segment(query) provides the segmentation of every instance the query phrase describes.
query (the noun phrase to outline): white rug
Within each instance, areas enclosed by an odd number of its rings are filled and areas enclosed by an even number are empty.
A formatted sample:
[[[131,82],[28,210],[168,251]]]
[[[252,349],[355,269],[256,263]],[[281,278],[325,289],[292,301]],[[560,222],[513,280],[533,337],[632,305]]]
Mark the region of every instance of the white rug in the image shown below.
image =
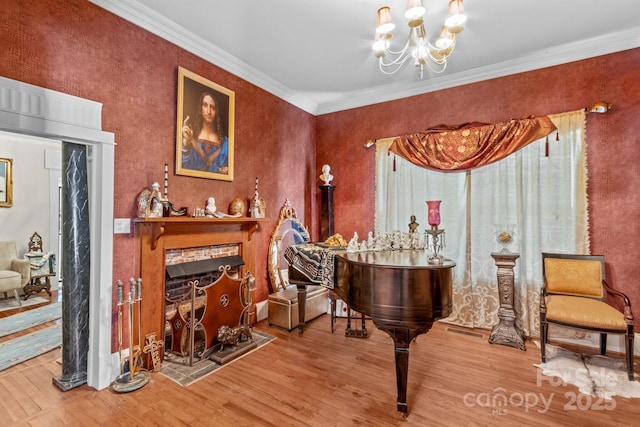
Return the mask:
[[[0,300],[0,312],[13,309],[20,308],[20,306],[16,300],[13,296],[12,293],[8,293],[8,298]],[[36,296],[32,296],[25,301],[22,301],[22,307],[26,307],[50,301],[42,297]]]
[[[618,396],[628,398],[640,398],[640,383],[636,381],[629,381],[627,376],[625,359],[623,355],[617,358],[598,355],[588,356],[572,352],[563,348],[547,344],[546,349],[547,362],[533,365],[542,370],[544,375],[562,378],[563,382],[577,386],[581,393],[608,399]]]

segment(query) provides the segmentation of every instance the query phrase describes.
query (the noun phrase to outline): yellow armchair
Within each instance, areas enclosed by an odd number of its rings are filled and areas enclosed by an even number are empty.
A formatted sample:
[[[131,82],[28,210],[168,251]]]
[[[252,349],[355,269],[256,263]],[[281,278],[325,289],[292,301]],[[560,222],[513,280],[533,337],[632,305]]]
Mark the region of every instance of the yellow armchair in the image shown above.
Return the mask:
[[[596,332],[600,332],[600,354],[606,355],[607,333],[625,334],[625,348],[628,379],[634,381],[634,320],[629,299],[625,294],[610,287],[606,281],[604,257],[595,255],[581,255],[542,253],[544,283],[542,288],[540,302],[540,338],[542,363],[546,362],[545,346],[548,341],[548,327],[549,323]],[[624,307],[622,313],[607,302],[609,297],[617,297]]]

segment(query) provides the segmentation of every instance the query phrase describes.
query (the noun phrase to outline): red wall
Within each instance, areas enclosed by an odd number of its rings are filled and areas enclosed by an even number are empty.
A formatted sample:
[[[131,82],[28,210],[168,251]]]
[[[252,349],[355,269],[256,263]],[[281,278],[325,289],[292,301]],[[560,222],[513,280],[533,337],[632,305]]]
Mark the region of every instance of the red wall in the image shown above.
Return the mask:
[[[258,300],[265,300],[268,293],[266,257],[270,235],[277,221],[280,206],[288,197],[306,223],[311,216],[310,189],[316,186],[315,155],[315,117],[221,69],[84,0],[55,1],[39,0],[25,1],[11,0],[3,3],[0,45],[0,75],[13,79],[103,103],[103,130],[115,133],[115,218],[132,218],[136,216],[136,195],[155,180],[162,184],[165,163],[170,164],[169,199],[177,206],[204,207],[207,198],[214,195],[218,209],[225,211],[230,201],[236,197],[248,198],[253,197],[255,178],[259,177],[259,193],[266,201],[268,222],[261,224],[257,245]],[[175,158],[177,84],[177,66],[188,69],[235,92],[235,174],[233,183],[174,175]],[[135,273],[133,235],[116,234],[114,238],[114,280],[130,277]]]
[[[367,149],[363,144],[368,140],[416,132],[440,124],[456,125],[471,121],[490,122],[573,111],[602,100],[615,104],[608,114],[587,114],[587,132],[589,179],[588,183],[591,253],[605,255],[609,283],[629,295],[636,312],[636,319],[640,319],[640,264],[638,257],[640,242],[640,149],[640,48],[618,53],[440,91],[395,101],[320,116],[317,123],[316,170],[320,170],[322,164],[329,163],[334,176],[335,230],[349,238],[356,230],[361,237],[374,228],[374,147]]]

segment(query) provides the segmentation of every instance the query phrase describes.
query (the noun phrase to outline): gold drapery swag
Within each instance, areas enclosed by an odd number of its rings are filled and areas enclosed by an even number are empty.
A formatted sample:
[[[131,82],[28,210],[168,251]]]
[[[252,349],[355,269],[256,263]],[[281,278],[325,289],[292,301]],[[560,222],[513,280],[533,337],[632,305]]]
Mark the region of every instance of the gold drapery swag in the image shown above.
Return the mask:
[[[475,122],[467,123],[457,126],[440,125],[414,134],[397,137],[389,148],[389,152],[392,152],[418,166],[441,171],[462,171],[480,167],[504,158],[533,142],[548,135],[557,128],[547,116],[523,119],[511,119],[505,122],[490,124]]]

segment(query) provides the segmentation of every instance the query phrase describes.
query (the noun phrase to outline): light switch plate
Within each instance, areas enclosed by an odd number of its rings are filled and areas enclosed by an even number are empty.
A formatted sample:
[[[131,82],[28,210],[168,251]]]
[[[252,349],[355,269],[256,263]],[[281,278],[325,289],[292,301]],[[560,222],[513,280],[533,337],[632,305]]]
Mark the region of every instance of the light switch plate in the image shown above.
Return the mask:
[[[129,234],[130,232],[131,224],[131,220],[128,218],[118,218],[114,219],[114,234]]]

